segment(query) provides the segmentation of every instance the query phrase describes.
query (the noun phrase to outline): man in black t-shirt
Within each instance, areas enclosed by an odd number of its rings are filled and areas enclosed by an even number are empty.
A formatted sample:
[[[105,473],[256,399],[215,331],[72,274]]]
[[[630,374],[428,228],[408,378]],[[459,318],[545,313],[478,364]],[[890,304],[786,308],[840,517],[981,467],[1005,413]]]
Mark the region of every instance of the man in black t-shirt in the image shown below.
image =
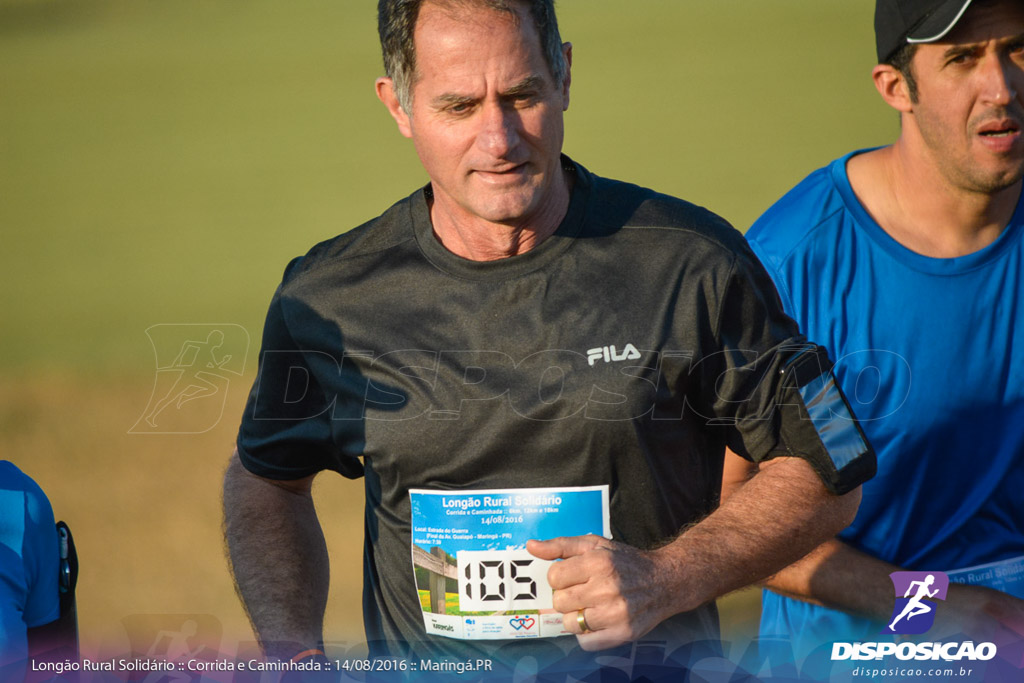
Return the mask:
[[[328,469],[366,482],[364,620],[374,654],[447,658],[558,654],[569,642],[594,651],[646,638],[681,645],[718,639],[714,598],[779,570],[846,525],[856,510],[860,484],[874,473],[874,456],[833,380],[825,350],[806,342],[781,310],[775,290],[739,234],[718,217],[687,202],[596,176],[561,154],[563,113],[569,102],[571,45],[560,41],[551,0],[380,1],[379,22],[387,76],[377,80],[377,92],[404,135],[412,139],[431,182],[369,223],[319,245],[289,265],[266,318],[260,366],[225,482],[226,529],[234,576],[258,635],[270,654],[286,658],[322,657],[322,618],[328,590],[327,549],[309,492],[316,473]],[[457,527],[430,530],[426,506],[433,499],[455,516],[484,500],[509,532],[524,510],[542,529],[552,501],[598,491],[595,532],[531,540],[516,558],[475,565],[462,552],[517,553],[496,543],[471,549]],[[551,589],[549,606],[483,614],[466,606],[527,585],[535,598],[537,576],[518,575],[534,560],[555,561],[539,580]],[[760,472],[725,506],[716,505],[725,445],[762,466]],[[458,583],[458,607],[443,604]],[[434,550],[416,539],[437,532]]]

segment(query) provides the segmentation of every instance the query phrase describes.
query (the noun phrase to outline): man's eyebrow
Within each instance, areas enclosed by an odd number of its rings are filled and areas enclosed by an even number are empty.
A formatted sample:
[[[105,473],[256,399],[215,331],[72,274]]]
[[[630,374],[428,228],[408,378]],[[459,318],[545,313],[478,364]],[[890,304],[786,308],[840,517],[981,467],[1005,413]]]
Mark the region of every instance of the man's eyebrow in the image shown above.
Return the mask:
[[[544,79],[538,75],[532,75],[525,78],[512,86],[501,93],[503,97],[515,96],[527,92],[542,90],[545,84]]]
[[[959,44],[955,44],[948,48],[943,53],[943,59],[948,58],[976,51],[980,45],[976,43],[966,44],[968,43],[961,43]]]
[[[545,83],[545,79],[539,75],[532,75],[523,79],[500,93],[500,97],[504,98],[517,96],[529,92],[533,92],[544,89]],[[432,105],[436,107],[441,107],[458,104],[472,104],[478,99],[468,95],[463,95],[455,93],[444,93],[432,99]]]
[[[944,51],[943,56],[947,58],[977,50],[984,43],[981,42],[977,43],[966,43],[954,44]],[[1024,42],[1024,33],[1023,33],[1003,39],[999,39],[1001,43],[1014,44]]]
[[[441,106],[455,104],[468,104],[474,102],[476,99],[470,96],[453,93],[445,93],[433,98],[432,103],[435,106]]]

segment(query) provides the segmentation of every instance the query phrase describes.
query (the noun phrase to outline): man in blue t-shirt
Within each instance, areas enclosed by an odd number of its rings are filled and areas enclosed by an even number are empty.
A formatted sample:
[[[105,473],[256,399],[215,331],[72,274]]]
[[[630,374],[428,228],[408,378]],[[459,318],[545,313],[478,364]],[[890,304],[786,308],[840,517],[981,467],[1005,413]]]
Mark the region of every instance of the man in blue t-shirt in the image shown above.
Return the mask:
[[[10,462],[0,459],[0,680],[19,680],[23,677],[27,658],[48,648],[50,643],[42,642],[47,634],[43,627],[56,621],[60,615],[59,604],[59,543],[52,510],[48,499],[37,484]]]
[[[854,152],[813,173],[763,215],[746,236],[776,283],[785,307],[808,336],[827,346],[837,362],[837,377],[878,456],[878,475],[864,486],[863,502],[853,524],[836,538],[766,582],[760,635],[790,638],[798,658],[838,641],[879,641],[894,609],[894,585],[888,574],[899,569],[947,572],[952,584],[927,638],[960,635],[1000,643],[1024,640],[1024,411],[1024,136],[1024,5],[1018,2],[878,0],[875,21],[878,61],[871,75],[883,100],[901,114],[901,135],[891,146]],[[741,486],[751,466],[730,454],[723,486],[723,498]]]

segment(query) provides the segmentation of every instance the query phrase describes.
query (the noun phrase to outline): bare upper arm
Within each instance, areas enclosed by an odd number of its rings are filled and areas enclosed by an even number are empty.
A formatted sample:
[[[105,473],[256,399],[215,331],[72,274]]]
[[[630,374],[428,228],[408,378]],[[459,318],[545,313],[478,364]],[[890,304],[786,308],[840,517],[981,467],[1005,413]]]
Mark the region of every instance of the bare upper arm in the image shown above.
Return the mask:
[[[235,449],[230,458],[225,475],[225,488],[250,485],[266,485],[275,487],[282,490],[301,495],[306,495],[310,493],[315,474],[303,478],[292,480],[276,480],[256,475],[245,468],[240,459],[237,449]]]
[[[834,533],[837,533],[853,522],[861,500],[862,492],[861,486],[857,486],[845,493],[839,494],[829,491],[819,475],[807,460],[794,456],[779,456],[762,462],[754,466],[759,473],[771,470],[777,474],[783,474],[787,481],[796,483],[802,492],[801,496],[808,505],[823,505],[822,514],[827,516],[836,527]]]

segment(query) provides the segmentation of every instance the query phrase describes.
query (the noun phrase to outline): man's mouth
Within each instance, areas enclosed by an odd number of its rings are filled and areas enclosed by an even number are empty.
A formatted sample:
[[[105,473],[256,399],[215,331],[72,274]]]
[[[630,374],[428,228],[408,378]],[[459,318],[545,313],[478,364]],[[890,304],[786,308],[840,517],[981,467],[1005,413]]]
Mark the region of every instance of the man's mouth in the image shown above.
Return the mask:
[[[517,164],[511,165],[512,164],[489,169],[479,169],[480,171],[485,173],[502,174],[518,171],[525,165],[523,164]]]
[[[979,134],[984,137],[993,138],[1005,138],[1016,134],[1020,132],[1020,125],[1014,121],[1010,120],[1005,120],[988,123],[979,130]]]
[[[501,183],[518,182],[525,172],[526,164],[522,163],[523,164],[509,165],[485,169],[483,168],[475,170],[476,175],[488,182],[495,183]]]

